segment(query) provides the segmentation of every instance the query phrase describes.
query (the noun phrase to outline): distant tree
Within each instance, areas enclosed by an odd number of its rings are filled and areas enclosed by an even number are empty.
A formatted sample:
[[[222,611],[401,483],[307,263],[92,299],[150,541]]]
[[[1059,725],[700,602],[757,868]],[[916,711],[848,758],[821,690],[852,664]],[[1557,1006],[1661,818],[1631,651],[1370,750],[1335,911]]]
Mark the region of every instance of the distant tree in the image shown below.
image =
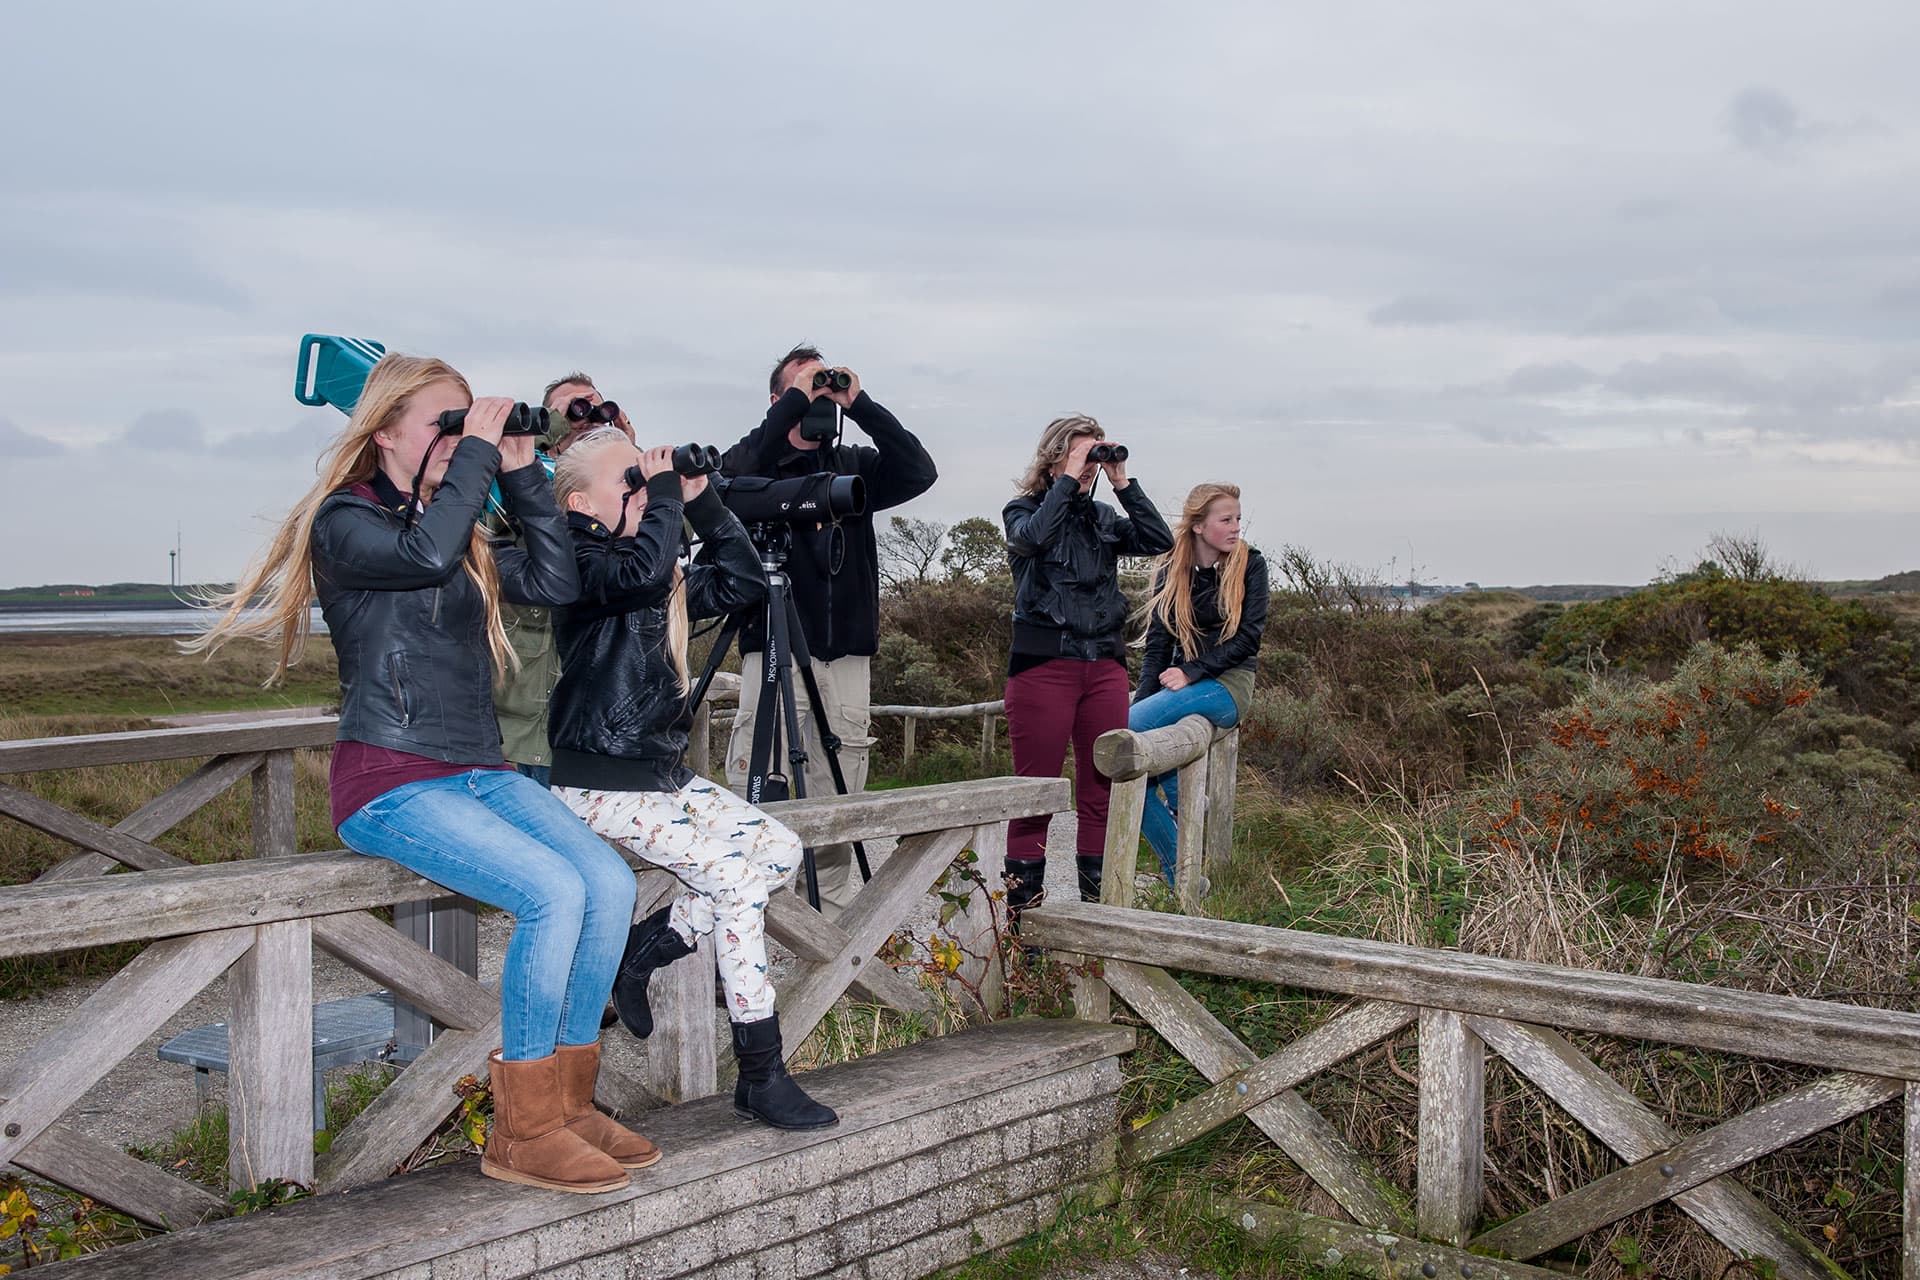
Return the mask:
[[[1001,528],[989,519],[977,516],[964,519],[948,529],[948,544],[940,560],[950,577],[982,580],[1007,571],[1006,542]]]
[[[890,517],[889,526],[878,534],[878,544],[881,579],[888,587],[898,587],[913,583],[930,581],[948,532],[948,526],[940,522],[897,516]]]

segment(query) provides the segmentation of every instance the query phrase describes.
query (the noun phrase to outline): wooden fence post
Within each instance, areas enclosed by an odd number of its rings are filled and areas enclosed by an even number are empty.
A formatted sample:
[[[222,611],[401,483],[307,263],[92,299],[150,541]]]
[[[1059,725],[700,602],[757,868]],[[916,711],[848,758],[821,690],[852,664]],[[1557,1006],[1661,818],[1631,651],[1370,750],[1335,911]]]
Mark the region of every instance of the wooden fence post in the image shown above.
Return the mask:
[[[984,768],[992,763],[995,737],[995,715],[988,711],[982,715],[980,750],[980,761]]]
[[[1209,818],[1210,796],[1209,781],[1209,755],[1203,754],[1182,767],[1177,772],[1178,810],[1176,817],[1176,891],[1182,913],[1192,915],[1200,914],[1201,884],[1205,859],[1205,833]]]
[[[1209,750],[1207,769],[1208,785],[1207,821],[1203,844],[1205,873],[1216,880],[1222,875],[1232,854],[1234,830],[1239,732],[1237,728],[1217,735]]]
[[[303,919],[256,926],[253,947],[230,969],[228,1038],[229,1190],[250,1189],[273,1177],[309,1185],[314,1183],[314,1089],[312,1048],[311,925]]]
[[[902,761],[903,765],[912,759],[915,749],[916,717],[909,715],[903,718],[903,746]]]
[[[1422,1237],[1461,1246],[1471,1237],[1482,1209],[1484,1148],[1484,1046],[1457,1012],[1430,1008],[1421,1010],[1419,1025],[1419,1090],[1417,1168],[1417,1227]]]
[[[655,972],[649,986],[649,1004],[655,1023],[645,1058],[645,1083],[650,1090],[671,1102],[687,1101],[717,1093],[718,1064],[714,1017],[715,958],[711,935],[701,938],[696,952]],[[637,914],[648,915],[680,892],[680,882],[668,872],[654,870],[640,874]]]

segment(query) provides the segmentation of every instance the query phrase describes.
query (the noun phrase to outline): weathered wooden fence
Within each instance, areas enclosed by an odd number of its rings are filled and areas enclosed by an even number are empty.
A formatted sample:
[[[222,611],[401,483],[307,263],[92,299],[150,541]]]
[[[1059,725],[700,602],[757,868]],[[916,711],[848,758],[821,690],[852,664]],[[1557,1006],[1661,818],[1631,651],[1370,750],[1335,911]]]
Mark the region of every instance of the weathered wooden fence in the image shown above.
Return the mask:
[[[979,757],[983,766],[991,763],[997,739],[996,724],[1005,714],[1004,699],[951,706],[922,706],[878,703],[869,709],[875,719],[896,718],[903,721],[901,763],[910,762],[916,752],[919,721],[980,720]],[[713,776],[704,768],[710,752],[710,736],[714,729],[731,726],[733,711],[715,709],[715,704],[738,703],[738,680],[723,673],[716,680],[716,687],[700,708],[690,735],[690,763],[705,776]],[[719,684],[725,678],[733,680],[731,685]]]
[[[1148,787],[1155,776],[1175,772],[1179,801],[1176,817],[1176,895],[1184,911],[1198,914],[1203,875],[1218,874],[1232,852],[1239,730],[1218,728],[1203,717],[1195,714],[1163,728],[1141,732],[1123,729],[1102,734],[1095,745],[1095,764],[1112,782],[1103,876],[1103,901],[1118,901],[1120,879],[1127,881],[1126,900],[1131,903],[1131,888]]]
[[[1372,1274],[1539,1278],[1561,1274],[1526,1262],[1640,1210],[1670,1200],[1737,1256],[1769,1259],[1790,1280],[1844,1276],[1830,1258],[1734,1180],[1739,1168],[1892,1099],[1906,1104],[1904,1276],[1920,1279],[1920,1015],[1129,909],[1132,881],[1109,878],[1103,904],[1051,903],[1023,917],[1024,940],[1104,960],[1103,983],[1211,1081],[1213,1088],[1122,1137],[1122,1166],[1147,1163],[1244,1115],[1353,1218],[1350,1224],[1252,1203],[1233,1207],[1245,1227],[1284,1232]],[[1615,1153],[1626,1166],[1494,1227],[1481,1228],[1486,1051],[1490,1049]],[[1561,1029],[1656,1041],[1823,1068],[1832,1073],[1701,1132],[1682,1137],[1559,1033]],[[1417,1182],[1410,1215],[1402,1197],[1296,1089],[1302,1082],[1409,1026],[1418,1026]],[[1346,1010],[1262,1060],[1173,979],[1173,969],[1357,998]],[[1083,1001],[1082,1013],[1104,1018],[1105,1004]]]
[[[353,853],[294,853],[293,751],[333,742],[334,721],[317,719],[0,743],[0,775],[211,755],[191,776],[110,828],[0,783],[0,814],[72,843],[80,851],[29,885],[0,888],[0,958],[132,941],[148,942],[139,956],[99,988],[65,1023],[0,1070],[0,1163],[12,1163],[158,1226],[198,1222],[221,1207],[215,1196],[61,1124],[62,1114],[126,1055],[221,974],[229,974],[230,1177],[237,1188],[278,1177],[337,1191],[380,1180],[439,1127],[453,1107],[452,1087],[464,1074],[485,1074],[486,1055],[498,1042],[498,994],[369,914],[369,909],[431,897],[438,888],[391,863]],[[838,922],[829,922],[797,899],[780,894],[769,912],[769,932],[801,961],[780,989],[783,1032],[796,1049],[840,994],[849,990],[900,1008],[925,1008],[927,998],[914,984],[872,958],[907,912],[970,841],[985,847],[1009,818],[1064,809],[1068,784],[1058,779],[993,779],[770,806],[809,844],[899,837],[898,846]],[[316,1160],[311,1121],[311,949],[316,944],[447,1028]],[[678,964],[653,988],[664,1009],[648,1055],[652,1078],[646,1087],[603,1071],[603,1101],[682,1099],[714,1092],[716,1069],[710,970]],[[253,782],[254,859],[193,867],[150,843],[156,836],[243,778]],[[642,911],[672,890],[670,877],[636,862],[643,875]]]

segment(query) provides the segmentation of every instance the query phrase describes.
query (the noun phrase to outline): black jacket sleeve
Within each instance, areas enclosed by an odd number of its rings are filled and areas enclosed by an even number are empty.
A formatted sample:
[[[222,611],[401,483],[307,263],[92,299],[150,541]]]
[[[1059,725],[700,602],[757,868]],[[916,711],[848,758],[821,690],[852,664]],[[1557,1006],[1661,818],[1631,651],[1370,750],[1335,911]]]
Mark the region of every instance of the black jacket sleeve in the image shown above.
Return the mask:
[[[1015,555],[1028,558],[1037,557],[1056,537],[1069,509],[1069,505],[1079,491],[1078,481],[1068,475],[1057,478],[1037,507],[1029,507],[1028,500],[1016,499],[1004,508],[1003,517],[1009,549]]]
[[[498,484],[521,532],[521,546],[508,539],[497,539],[493,543],[503,597],[513,604],[550,607],[571,605],[579,595],[579,577],[564,518],[559,512],[544,468],[537,461],[531,465],[498,474]]]
[[[867,484],[869,511],[879,511],[901,505],[929,490],[937,479],[937,469],[930,455],[913,434],[906,430],[893,414],[877,403],[863,389],[845,415],[873,439],[876,449],[862,450],[860,472]]]
[[[344,590],[412,590],[438,585],[460,571],[501,457],[497,447],[470,435],[457,444],[443,480],[434,497],[409,528],[397,528],[385,513],[354,504],[332,506],[315,525],[315,549],[329,581]]]
[[[1173,548],[1173,536],[1163,517],[1144,492],[1137,480],[1131,480],[1126,488],[1118,490],[1115,495],[1127,515],[1117,521],[1115,527],[1120,536],[1119,553],[1123,555],[1161,555]]]
[[[1150,611],[1139,680],[1132,699],[1135,704],[1161,690],[1160,675],[1171,661],[1174,647],[1172,634],[1158,610]],[[1157,592],[1164,579],[1164,570],[1156,575],[1153,584],[1153,593]]]
[[[1268,612],[1268,576],[1264,558],[1256,554],[1249,557],[1239,626],[1232,637],[1181,667],[1193,679],[1215,677],[1240,665],[1257,655],[1261,645]]]
[[[585,619],[627,612],[635,608],[661,604],[671,591],[672,575],[679,551],[683,509],[679,475],[666,470],[647,481],[648,501],[633,537],[609,538],[602,531],[574,530],[574,551],[580,579],[580,596],[575,612]]]
[[[722,454],[721,473],[728,477],[758,475],[777,476],[777,464],[790,446],[789,433],[804,417],[811,403],[806,392],[791,386],[780,398],[771,404],[761,424]]]
[[[728,511],[712,486],[685,505],[685,513],[703,546],[687,573],[687,605],[689,620],[730,614],[765,600],[769,588],[760,559],[740,521]]]

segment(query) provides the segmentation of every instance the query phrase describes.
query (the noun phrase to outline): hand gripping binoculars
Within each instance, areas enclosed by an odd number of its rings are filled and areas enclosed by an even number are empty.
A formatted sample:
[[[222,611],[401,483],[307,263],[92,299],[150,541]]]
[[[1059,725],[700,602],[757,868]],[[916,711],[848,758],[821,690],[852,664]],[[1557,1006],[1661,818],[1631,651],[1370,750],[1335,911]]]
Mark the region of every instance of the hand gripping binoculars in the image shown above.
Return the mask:
[[[841,370],[823,370],[815,371],[811,384],[815,389],[826,388],[843,391],[849,389],[852,383],[851,375]]]
[[[534,407],[522,402],[516,402],[509,413],[503,431],[504,436],[546,436],[550,430],[551,414],[543,407]],[[443,412],[437,420],[441,433],[458,435],[463,433],[468,410],[460,409]]]
[[[1129,456],[1129,448],[1123,444],[1102,442],[1090,449],[1087,455],[1089,461],[1096,463],[1125,462]]]
[[[672,468],[680,477],[691,478],[716,473],[720,467],[720,453],[714,445],[686,444],[674,448],[672,455]],[[626,469],[623,478],[628,489],[637,492],[645,487],[646,479],[640,467],[636,465]]]

